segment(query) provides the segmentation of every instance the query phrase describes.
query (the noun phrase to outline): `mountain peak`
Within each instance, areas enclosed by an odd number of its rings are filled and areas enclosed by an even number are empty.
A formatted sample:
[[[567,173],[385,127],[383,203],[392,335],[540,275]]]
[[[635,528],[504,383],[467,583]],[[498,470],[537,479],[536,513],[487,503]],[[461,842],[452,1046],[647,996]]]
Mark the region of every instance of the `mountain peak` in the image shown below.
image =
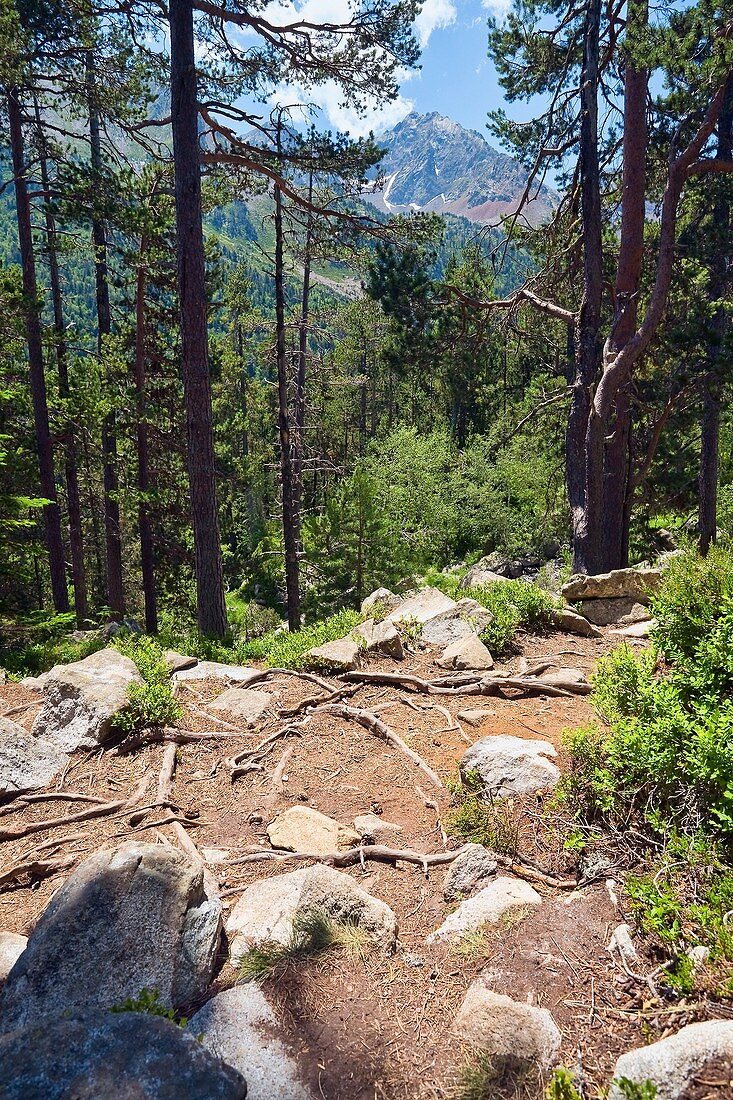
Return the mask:
[[[387,213],[403,213],[415,210],[455,214],[483,224],[496,223],[516,208],[528,179],[526,169],[516,160],[492,147],[480,132],[468,129],[436,111],[423,114],[413,111],[379,139],[387,151],[379,167],[385,181],[382,191],[370,196],[370,201]],[[557,201],[557,196],[548,188],[542,187],[539,196],[525,208],[530,220],[538,223],[546,219]]]

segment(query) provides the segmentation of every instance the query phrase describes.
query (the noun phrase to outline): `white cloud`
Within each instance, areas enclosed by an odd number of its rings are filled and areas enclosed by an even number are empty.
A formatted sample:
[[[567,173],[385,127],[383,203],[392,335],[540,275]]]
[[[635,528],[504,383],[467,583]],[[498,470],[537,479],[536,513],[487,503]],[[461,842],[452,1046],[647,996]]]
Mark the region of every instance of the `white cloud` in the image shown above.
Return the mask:
[[[426,46],[434,30],[450,26],[455,22],[457,15],[457,9],[452,0],[425,0],[415,23],[418,37],[422,50]]]
[[[403,119],[413,108],[413,102],[399,94],[394,101],[386,103],[378,99],[373,100],[362,113],[343,103],[343,92],[334,82],[330,81],[321,86],[307,90],[290,86],[281,88],[271,96],[271,102],[275,104],[298,103],[315,105],[321,109],[329,124],[339,131],[348,132],[354,137],[366,136],[370,131],[380,132],[389,129]]]
[[[493,16],[500,20],[506,17],[512,7],[512,0],[482,0],[482,8],[487,11]]]

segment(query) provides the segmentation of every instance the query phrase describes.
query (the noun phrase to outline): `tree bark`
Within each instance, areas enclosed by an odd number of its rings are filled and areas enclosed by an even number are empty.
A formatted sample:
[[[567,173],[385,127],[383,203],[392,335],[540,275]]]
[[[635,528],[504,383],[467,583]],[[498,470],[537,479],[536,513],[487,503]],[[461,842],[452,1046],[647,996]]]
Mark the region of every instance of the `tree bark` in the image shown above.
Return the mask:
[[[116,412],[114,406],[114,395],[110,394],[112,405],[103,420],[101,438],[106,552],[107,602],[114,618],[121,619],[125,611],[122,557],[122,547],[116,426]],[[99,359],[103,363],[105,340],[112,332],[109,286],[106,224],[92,206],[92,241],[94,250],[95,280]],[[102,158],[100,120],[97,102],[96,75],[93,51],[88,50],[85,55],[87,104],[89,117],[90,153],[93,183],[97,187],[101,182],[103,165]]]
[[[601,0],[588,0],[585,19],[580,99],[581,107],[580,152],[581,208],[583,230],[583,294],[575,337],[576,362],[566,440],[566,481],[573,528],[573,567],[576,572],[596,572],[600,554],[600,535],[602,476],[589,461],[586,438],[588,422],[592,407],[591,389],[600,365],[600,331],[603,284],[602,259],[602,224],[598,132],[599,43],[601,13]]]
[[[279,431],[281,486],[287,611],[289,630],[300,629],[300,588],[298,546],[298,527],[299,521],[298,504],[294,488],[295,477],[290,428],[285,321],[283,210],[282,192],[276,183],[274,189],[275,211],[275,303],[276,325],[276,358],[278,389],[278,423]],[[278,152],[280,140],[280,132],[278,126]]]
[[[28,352],[30,385],[33,406],[41,492],[47,502],[43,509],[46,545],[48,554],[53,605],[58,612],[67,612],[69,608],[61,518],[56,489],[53,448],[49,421],[35,260],[33,247],[31,210],[28,192],[20,94],[18,88],[10,88],[7,100],[14,179],[19,244],[21,259],[26,336]]]
[[[719,448],[722,380],[721,375],[725,336],[728,324],[728,311],[722,303],[715,311],[708,351],[707,371],[701,381],[702,401],[698,531],[700,553],[705,556],[717,535],[717,495],[719,471]],[[731,219],[730,203],[722,193],[713,209],[713,229],[715,244],[710,273],[709,294],[712,300],[722,302],[729,288],[727,258]],[[716,159],[729,161],[733,152],[733,78],[729,78],[723,107],[718,121]]]
[[[34,98],[34,108],[39,146],[41,177],[44,194],[44,211],[49,278],[54,320],[54,331],[59,393],[65,406],[63,439],[64,445],[65,475],[69,530],[69,541],[76,621],[79,628],[84,628],[88,615],[88,599],[84,550],[84,538],[78,472],[78,450],[73,422],[68,409],[71,394],[68,369],[68,355],[57,247],[56,225],[49,199],[50,185],[46,144],[38,102]]]
[[[148,497],[150,489],[149,462],[149,436],[147,416],[146,376],[145,287],[146,239],[142,236],[139,251],[136,286],[135,373],[135,384],[137,408],[137,426],[136,430],[138,469],[137,485],[139,498],[138,505],[138,522],[141,558],[141,566],[145,612],[145,627],[148,634],[156,634],[158,630],[157,601],[154,561],[154,543]]]
[[[219,638],[226,637],[227,623],[217,503],[211,384],[208,353],[207,308],[202,213],[196,70],[194,56],[193,13],[191,0],[170,0],[169,13],[171,47],[171,109],[173,130],[179,302],[181,317],[182,358],[191,513],[194,537],[198,625],[203,634]]]

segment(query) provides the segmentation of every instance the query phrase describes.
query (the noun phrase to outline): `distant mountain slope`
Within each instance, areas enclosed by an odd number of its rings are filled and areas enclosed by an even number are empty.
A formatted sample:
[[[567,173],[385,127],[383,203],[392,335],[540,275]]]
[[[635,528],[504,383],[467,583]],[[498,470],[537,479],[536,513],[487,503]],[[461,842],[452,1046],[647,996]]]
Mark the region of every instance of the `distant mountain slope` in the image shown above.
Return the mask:
[[[383,190],[362,196],[384,212],[394,214],[418,210],[462,216],[474,222],[493,224],[516,209],[527,181],[527,172],[521,164],[509,156],[494,149],[479,132],[467,129],[435,112],[424,115],[412,113],[378,141],[387,151],[379,170],[384,176]],[[547,219],[558,202],[557,193],[543,186],[538,197],[525,207],[526,216],[535,225]]]

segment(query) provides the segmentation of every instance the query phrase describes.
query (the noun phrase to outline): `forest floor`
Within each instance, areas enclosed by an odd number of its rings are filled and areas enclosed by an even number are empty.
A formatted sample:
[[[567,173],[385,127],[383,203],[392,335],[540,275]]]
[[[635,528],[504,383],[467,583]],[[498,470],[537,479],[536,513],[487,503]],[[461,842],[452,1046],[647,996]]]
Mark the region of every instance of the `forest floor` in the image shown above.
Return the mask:
[[[563,1034],[562,1063],[579,1068],[591,1090],[606,1086],[618,1055],[695,1019],[694,1010],[657,1000],[642,977],[653,965],[642,957],[633,976],[607,949],[612,930],[624,920],[622,892],[612,882],[622,868],[609,868],[586,886],[572,890],[578,858],[564,847],[572,826],[544,799],[536,796],[513,801],[496,817],[518,862],[544,903],[520,920],[508,921],[456,945],[424,943],[449,912],[441,891],[447,868],[370,862],[346,870],[365,889],[388,904],[398,917],[400,949],[393,956],[375,948],[360,956],[344,952],[298,961],[264,985],[315,1095],[330,1100],[371,1100],[454,1096],[466,1052],[450,1027],[470,983],[482,972],[496,991],[549,1009]],[[254,729],[238,729],[236,718],[216,719],[206,705],[228,686],[217,680],[195,681],[178,692],[184,712],[178,726],[189,731],[220,730],[226,739],[181,744],[171,800],[198,850],[215,861],[217,848],[230,860],[269,845],[265,828],[280,810],[304,804],[350,825],[358,814],[374,813],[401,827],[394,846],[435,853],[445,850],[438,817],[449,834],[448,847],[457,847],[466,838],[450,833],[451,791],[437,788],[396,748],[353,722],[328,714],[314,714],[292,739],[273,741],[263,767],[233,780],[227,761],[283,727],[283,711],[314,695],[314,683],[283,672],[256,686],[274,695],[270,715]],[[588,723],[594,715],[586,698],[425,696],[397,687],[369,683],[357,686],[347,704],[377,712],[447,783],[454,778],[466,744],[496,733],[548,741],[557,748],[563,768],[562,730]],[[17,864],[29,858],[68,855],[78,862],[101,845],[135,837],[178,843],[163,808],[132,827],[130,811],[38,831],[3,843],[3,865]],[[149,744],[123,755],[101,750],[75,756],[62,781],[62,789],[107,800],[130,796],[147,773],[154,787],[163,764],[165,745]],[[619,642],[611,634],[595,640],[552,633],[519,636],[517,654],[501,666],[516,670],[520,661],[551,657],[558,665],[592,672],[598,658]],[[0,894],[0,929],[28,935],[62,878],[53,876],[26,888],[15,883]],[[273,860],[243,864],[211,862],[227,912],[247,885],[302,864]],[[0,828],[24,826],[88,809],[88,802],[55,802],[0,808]],[[365,669],[436,677],[436,652],[426,648],[410,654],[399,665],[387,658],[368,657]],[[13,718],[30,730],[41,697],[16,683],[0,685],[0,711],[28,705]],[[455,720],[459,711],[479,706],[489,712],[478,728]],[[237,980],[224,954],[214,992]],[[557,887],[536,880],[533,867],[557,876]],[[516,1095],[541,1096],[536,1083]]]

